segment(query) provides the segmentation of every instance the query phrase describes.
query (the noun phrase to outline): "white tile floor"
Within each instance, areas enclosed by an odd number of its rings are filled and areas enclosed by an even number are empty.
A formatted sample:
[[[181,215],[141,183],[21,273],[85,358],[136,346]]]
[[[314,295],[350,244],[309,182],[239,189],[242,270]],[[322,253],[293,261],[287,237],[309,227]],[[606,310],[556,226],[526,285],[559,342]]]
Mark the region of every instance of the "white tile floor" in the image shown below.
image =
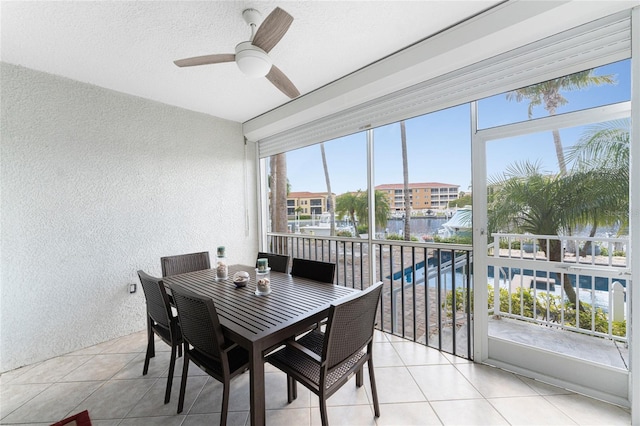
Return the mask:
[[[330,425],[576,425],[630,425],[630,414],[628,410],[493,368],[472,363],[377,331],[374,357],[381,410],[381,417],[374,419],[368,382],[365,374],[365,387],[356,389],[354,379],[328,400]],[[182,360],[178,359],[170,404],[164,405],[163,400],[169,356],[168,346],[161,342],[156,343],[157,356],[151,361],[148,375],[142,376],[145,346],[145,331],[0,375],[0,424],[47,425],[71,414],[88,409],[94,425],[176,425],[190,426],[218,424],[221,405],[221,385],[194,366],[190,367],[184,413],[176,415]],[[286,403],[286,380],[283,374],[267,364],[266,384],[267,425],[320,425],[317,397],[298,385],[298,399],[291,404]],[[249,398],[248,393],[249,374],[245,373],[232,382],[230,409],[228,425],[248,425]]]

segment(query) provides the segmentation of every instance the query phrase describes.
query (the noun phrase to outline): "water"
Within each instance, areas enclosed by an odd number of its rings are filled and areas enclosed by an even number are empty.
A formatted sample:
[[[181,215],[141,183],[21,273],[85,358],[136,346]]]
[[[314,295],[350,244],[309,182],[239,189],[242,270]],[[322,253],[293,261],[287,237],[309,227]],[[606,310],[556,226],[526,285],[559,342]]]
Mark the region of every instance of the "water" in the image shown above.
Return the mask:
[[[423,235],[428,235],[430,236],[437,235],[438,231],[441,227],[449,218],[412,217],[410,220],[411,234],[419,237]],[[385,230],[388,234],[401,234],[404,229],[404,219],[398,218],[394,218],[388,220]]]
[[[432,236],[437,235],[440,228],[449,218],[444,218],[412,217],[410,221],[411,230],[411,234],[420,238],[425,235]],[[400,218],[389,218],[385,229],[377,229],[377,232],[392,234],[402,234],[404,229],[404,219]],[[307,225],[318,225],[319,221],[319,217],[314,220],[310,219],[300,220],[296,221],[290,220],[289,225],[292,231],[295,232]],[[350,225],[345,221],[336,220],[336,228]]]
[[[609,310],[609,291],[604,291],[581,288],[577,290],[580,301],[602,309],[606,314]],[[452,277],[451,272],[446,272],[441,275],[441,282],[443,285],[443,289],[448,290],[452,289]],[[455,272],[455,288],[464,288],[466,284],[467,275],[460,272]],[[416,285],[424,285],[425,279],[425,272],[424,268],[418,268],[416,271],[415,281],[416,279]],[[555,285],[549,294],[559,297],[562,297],[562,290],[560,285]],[[432,275],[428,280],[428,287],[433,288],[437,287],[437,276]],[[405,275],[405,283],[410,284],[413,280],[413,275],[411,272]],[[499,284],[501,288],[509,288],[509,283],[503,279],[499,279]],[[539,288],[535,290],[537,295],[546,294],[546,289]],[[491,275],[488,280],[491,284],[493,281]],[[399,277],[393,277],[397,280]],[[473,287],[473,276],[472,279],[471,277]]]

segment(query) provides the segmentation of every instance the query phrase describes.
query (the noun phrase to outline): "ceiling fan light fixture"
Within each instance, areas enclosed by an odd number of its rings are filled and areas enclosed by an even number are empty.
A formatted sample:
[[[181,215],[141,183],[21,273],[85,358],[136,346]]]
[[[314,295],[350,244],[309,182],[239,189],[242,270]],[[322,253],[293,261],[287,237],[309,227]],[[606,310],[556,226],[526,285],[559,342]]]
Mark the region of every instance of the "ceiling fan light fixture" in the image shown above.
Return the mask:
[[[264,77],[285,95],[292,99],[300,96],[300,92],[284,73],[272,63],[269,53],[287,32],[293,20],[292,16],[277,6],[267,17],[256,31],[256,27],[261,14],[255,9],[247,9],[243,11],[243,17],[252,30],[250,40],[238,44],[235,49],[235,54],[227,53],[206,55],[182,59],[174,61],[175,65],[179,67],[186,67],[231,62],[235,61],[239,69],[246,75],[252,78]]]
[[[272,67],[272,61],[265,51],[251,44],[252,43],[248,41],[238,44],[236,47],[236,54],[235,58],[238,68],[245,74],[250,77],[255,78],[266,76]]]

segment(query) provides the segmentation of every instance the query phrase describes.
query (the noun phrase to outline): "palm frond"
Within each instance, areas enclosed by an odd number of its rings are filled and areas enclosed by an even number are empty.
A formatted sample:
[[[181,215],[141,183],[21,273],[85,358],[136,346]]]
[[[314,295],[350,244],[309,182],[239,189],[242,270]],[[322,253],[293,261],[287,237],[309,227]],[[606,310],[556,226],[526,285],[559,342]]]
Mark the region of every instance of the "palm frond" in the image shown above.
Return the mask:
[[[630,123],[629,119],[620,119],[596,124],[588,127],[574,146],[567,150],[567,158],[571,161],[575,161],[576,167],[580,169],[601,167],[608,165],[612,167],[627,166],[629,163]]]

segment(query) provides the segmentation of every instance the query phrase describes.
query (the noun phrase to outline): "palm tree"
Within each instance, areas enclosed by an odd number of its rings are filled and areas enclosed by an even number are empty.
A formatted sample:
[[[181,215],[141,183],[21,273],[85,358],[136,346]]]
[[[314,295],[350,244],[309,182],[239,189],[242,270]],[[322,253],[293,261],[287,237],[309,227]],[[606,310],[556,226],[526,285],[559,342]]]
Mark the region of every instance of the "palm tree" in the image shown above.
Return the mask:
[[[593,69],[591,69],[529,86],[506,93],[507,100],[513,100],[520,102],[525,99],[529,99],[528,114],[528,118],[532,117],[534,107],[542,105],[549,115],[555,115],[558,107],[565,105],[569,102],[561,93],[561,91],[579,90],[594,85],[611,84],[615,84],[615,77],[611,75],[598,76],[593,74]],[[554,143],[559,169],[561,174],[567,174],[566,163],[559,131],[558,129],[552,131]]]
[[[375,190],[374,194],[375,212],[374,216],[375,222],[375,226],[382,228],[386,226],[390,209],[388,199],[385,193],[381,191]],[[357,203],[356,214],[360,224],[368,226],[369,222],[368,211],[369,213],[368,198],[368,192],[362,192],[358,191],[360,201]]]
[[[508,168],[502,176],[491,180],[489,194],[489,225],[491,232],[504,231],[526,232],[541,235],[561,235],[579,224],[589,223],[603,218],[602,212],[607,210],[620,211],[621,201],[617,195],[628,189],[628,167],[621,169],[598,168],[575,171],[568,175],[554,175],[543,172],[539,163],[525,163],[515,164]],[[540,239],[538,243],[550,261],[558,262],[562,261],[562,246],[559,240]],[[569,276],[565,273],[563,285],[566,296],[573,305],[577,305],[576,295]]]
[[[338,215],[343,216],[348,216],[353,226],[357,229],[356,213],[360,210],[363,202],[366,204],[367,201],[360,190],[356,192],[347,192],[336,197],[336,204],[335,209]]]
[[[403,168],[404,211],[404,240],[410,241],[411,230],[410,228],[411,206],[411,196],[409,187],[408,164],[408,158],[406,137],[405,120],[400,121],[402,154]]]
[[[576,144],[568,150],[567,156],[570,161],[575,160],[577,168],[610,167],[629,167],[630,119],[620,119],[596,124],[586,129],[584,133]]]
[[[271,190],[271,198],[270,202],[271,212],[271,223],[273,232],[288,232],[287,215],[287,200],[288,186],[286,160],[286,152],[270,156]]]
[[[325,151],[324,143],[321,143],[320,146],[322,160],[327,190],[327,208],[330,214],[330,234],[331,236],[335,235],[335,214],[332,195],[330,180],[327,163]]]
[[[574,146],[567,151],[567,158],[571,161],[575,160],[574,170],[584,170],[606,168],[614,170],[623,170],[629,168],[630,128],[630,119],[622,119],[597,124],[588,128]],[[627,188],[617,186],[625,192],[616,194],[621,203],[619,211],[614,211],[610,208],[602,212],[602,217],[596,217],[591,225],[590,237],[594,236],[599,225],[604,224],[611,224],[618,221],[622,224],[620,231],[624,232],[628,227],[628,204],[629,196]],[[582,254],[591,253],[591,244],[589,240],[583,248]]]

